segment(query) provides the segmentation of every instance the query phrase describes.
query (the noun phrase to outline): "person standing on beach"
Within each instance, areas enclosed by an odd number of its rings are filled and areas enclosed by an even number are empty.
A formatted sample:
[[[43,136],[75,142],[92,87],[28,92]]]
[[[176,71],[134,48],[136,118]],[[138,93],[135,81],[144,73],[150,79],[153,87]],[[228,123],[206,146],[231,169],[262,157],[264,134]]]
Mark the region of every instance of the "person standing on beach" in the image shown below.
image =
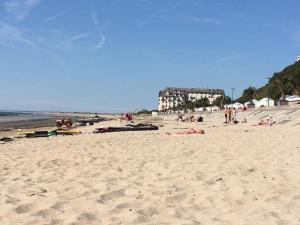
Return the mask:
[[[232,121],[232,111],[231,107],[229,107],[228,112],[228,123],[229,125]]]
[[[225,120],[225,124],[229,123],[228,122],[228,111],[227,107],[225,107],[224,112]]]
[[[238,120],[237,119],[236,117],[237,115],[237,110],[234,106],[232,112],[232,121],[233,123]]]

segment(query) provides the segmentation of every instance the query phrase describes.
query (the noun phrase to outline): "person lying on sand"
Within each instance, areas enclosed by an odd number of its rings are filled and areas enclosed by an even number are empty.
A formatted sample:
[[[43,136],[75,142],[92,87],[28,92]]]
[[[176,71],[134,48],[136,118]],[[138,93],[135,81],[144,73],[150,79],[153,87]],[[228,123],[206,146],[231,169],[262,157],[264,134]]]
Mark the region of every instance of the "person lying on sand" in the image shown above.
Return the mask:
[[[266,121],[262,120],[257,124],[260,125],[266,125],[267,124]]]
[[[266,121],[268,126],[270,127],[277,122],[275,120],[274,122],[272,115],[271,115],[267,117]]]
[[[200,129],[197,129],[191,128],[185,131],[174,133],[177,134],[189,134],[187,135],[192,134],[205,134],[204,130]],[[166,134],[170,135],[172,133],[167,132]]]
[[[269,116],[265,119],[267,120],[262,120],[256,125],[252,125],[255,126],[267,126],[271,127],[272,125],[276,123],[276,121],[274,121],[272,116]]]
[[[251,125],[254,126],[261,126],[266,125],[266,121],[262,120],[257,124]]]

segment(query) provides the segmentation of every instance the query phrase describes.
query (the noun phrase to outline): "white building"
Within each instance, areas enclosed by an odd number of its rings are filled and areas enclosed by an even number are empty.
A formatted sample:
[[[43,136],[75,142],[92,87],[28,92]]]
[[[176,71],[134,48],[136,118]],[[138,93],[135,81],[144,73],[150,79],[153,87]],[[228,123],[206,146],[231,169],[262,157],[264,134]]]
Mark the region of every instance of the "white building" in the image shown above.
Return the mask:
[[[271,107],[275,105],[275,103],[273,99],[269,98],[264,98],[260,100],[255,103],[255,108],[263,107],[267,107],[269,106]]]
[[[233,105],[234,108],[237,109],[243,109],[244,108],[244,104],[237,102],[236,101]]]
[[[195,112],[202,112],[206,109],[203,107],[199,107],[201,108],[195,108]]]
[[[298,63],[300,60],[300,56],[298,56],[296,60]]]
[[[235,102],[237,103],[229,104],[224,105],[225,108],[229,108],[242,109],[244,108],[244,105],[241,103]]]
[[[157,111],[153,111],[152,114],[153,118],[154,117],[158,116],[158,112]]]
[[[159,92],[159,108],[158,106],[159,111],[171,109],[178,106],[181,103],[186,99],[193,102],[199,99],[204,98],[208,98],[211,104],[217,97],[223,96],[224,94],[224,90],[220,89],[216,89],[192,88],[176,88],[168,87]]]
[[[213,112],[215,111],[219,111],[220,109],[220,107],[216,106],[212,106],[212,108],[211,108]]]
[[[249,107],[247,106],[253,103],[254,105],[259,101],[255,99],[254,100],[253,98],[252,103],[249,101],[244,103],[244,104],[246,107],[247,108]]]
[[[300,102],[300,96],[294,95],[292,96],[286,96],[285,100],[289,102],[289,104],[292,104],[290,105],[295,104],[299,104]]]

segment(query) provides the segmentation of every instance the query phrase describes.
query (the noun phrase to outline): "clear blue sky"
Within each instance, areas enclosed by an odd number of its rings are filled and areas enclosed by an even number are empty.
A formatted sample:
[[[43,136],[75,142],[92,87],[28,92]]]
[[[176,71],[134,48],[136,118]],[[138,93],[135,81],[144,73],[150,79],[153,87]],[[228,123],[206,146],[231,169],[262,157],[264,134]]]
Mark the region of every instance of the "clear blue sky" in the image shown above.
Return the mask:
[[[0,0],[0,109],[33,110],[96,111],[108,112],[133,110],[137,108],[157,108],[158,91],[167,86],[224,88],[227,95],[231,95],[230,87],[236,87],[234,94],[237,98],[243,89],[251,85],[258,87],[266,83],[267,77],[295,61],[297,55],[300,55],[300,0],[253,0],[249,1],[235,0]]]

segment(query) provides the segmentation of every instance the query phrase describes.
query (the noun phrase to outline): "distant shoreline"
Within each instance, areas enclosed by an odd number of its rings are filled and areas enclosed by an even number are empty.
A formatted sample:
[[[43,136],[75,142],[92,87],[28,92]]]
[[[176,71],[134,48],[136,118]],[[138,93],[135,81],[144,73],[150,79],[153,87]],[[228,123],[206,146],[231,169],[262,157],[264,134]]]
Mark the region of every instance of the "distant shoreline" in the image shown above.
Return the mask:
[[[31,128],[48,127],[55,126],[55,124],[56,118],[46,118],[44,119],[30,119],[22,120],[10,121],[0,122],[0,132],[5,131],[12,131],[16,129],[27,129]]]
[[[56,120],[61,119],[65,117],[71,118],[75,123],[77,119],[78,119],[94,117],[96,113],[65,112],[66,113],[60,112],[34,112],[22,113],[24,114],[17,112],[20,114],[17,116],[14,114],[2,116],[0,116],[0,132],[8,132],[13,131],[17,129],[32,129],[46,127],[56,127]],[[106,116],[114,116],[111,114],[106,114]],[[10,113],[14,113],[12,110]]]

